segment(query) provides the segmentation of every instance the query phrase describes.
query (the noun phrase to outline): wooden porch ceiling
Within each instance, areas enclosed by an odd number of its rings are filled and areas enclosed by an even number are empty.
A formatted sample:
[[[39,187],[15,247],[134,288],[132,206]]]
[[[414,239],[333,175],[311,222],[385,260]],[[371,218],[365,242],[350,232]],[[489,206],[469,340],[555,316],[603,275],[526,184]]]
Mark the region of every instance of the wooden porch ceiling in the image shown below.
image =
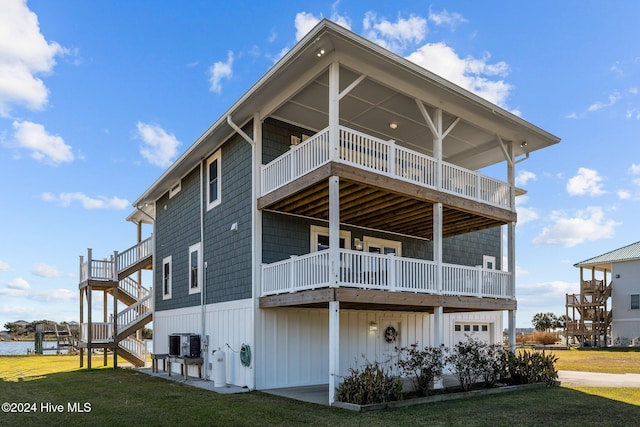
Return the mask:
[[[261,297],[259,303],[261,308],[295,307],[302,308],[328,308],[330,301],[340,301],[340,309],[401,311],[424,312],[433,313],[435,307],[443,307],[444,312],[494,311],[515,310],[517,305],[516,300],[506,299],[422,294],[346,288],[324,288],[326,289],[313,290]]]
[[[433,204],[439,202],[443,203],[443,238],[499,226],[515,220],[515,213],[507,210],[494,207],[398,180],[338,163],[330,163],[259,199],[258,208],[325,220],[329,218],[329,199],[328,177],[335,175],[340,176],[340,223],[381,230],[433,240]]]

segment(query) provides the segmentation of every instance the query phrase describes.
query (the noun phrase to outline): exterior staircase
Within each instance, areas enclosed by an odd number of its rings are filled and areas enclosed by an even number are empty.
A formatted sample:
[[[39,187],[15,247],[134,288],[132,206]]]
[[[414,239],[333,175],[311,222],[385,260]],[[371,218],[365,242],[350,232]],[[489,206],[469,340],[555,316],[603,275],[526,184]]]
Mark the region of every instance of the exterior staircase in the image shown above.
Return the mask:
[[[611,296],[613,282],[607,285],[601,280],[586,280],[581,283],[581,294],[566,294],[566,309],[567,317],[573,319],[566,324],[567,336],[573,338],[582,345],[606,346],[607,340],[611,335],[612,311],[608,307]]]
[[[136,333],[153,320],[153,296],[151,288],[147,289],[132,276],[143,270],[152,268],[153,235],[120,253],[116,252],[108,259],[96,260],[92,259],[92,250],[88,249],[88,259],[80,258],[80,313],[81,325],[79,345],[81,356],[81,366],[83,366],[83,350],[91,351],[96,348],[117,350],[117,354],[134,365],[140,367],[146,364],[146,346],[144,342],[134,337]],[[83,298],[87,297],[88,307],[91,307],[91,293],[97,290],[113,297],[115,317],[112,313],[109,321],[93,322],[89,312],[85,323],[84,321]],[[118,302],[124,304],[126,308],[118,312]],[[107,305],[105,301],[104,321],[106,319]],[[88,357],[88,369],[91,362]]]

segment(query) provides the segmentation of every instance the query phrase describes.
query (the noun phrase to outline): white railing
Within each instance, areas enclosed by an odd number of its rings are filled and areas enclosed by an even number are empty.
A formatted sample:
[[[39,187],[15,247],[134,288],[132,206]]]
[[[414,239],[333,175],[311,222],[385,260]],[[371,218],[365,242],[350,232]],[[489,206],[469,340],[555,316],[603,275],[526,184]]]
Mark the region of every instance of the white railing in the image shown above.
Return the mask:
[[[152,312],[151,296],[150,292],[147,296],[118,313],[117,319],[118,321],[118,335],[135,323]]]
[[[119,281],[119,289],[122,290],[136,299],[139,300],[147,296],[150,291],[136,281],[129,277],[125,277],[124,279]]]
[[[137,339],[132,336],[126,337],[128,338],[123,339],[118,342],[119,346],[125,349],[139,358],[146,361],[147,347],[145,342]]]
[[[329,286],[329,251],[321,251],[305,255],[299,256],[292,256],[290,259],[263,266],[263,294],[274,294],[299,291]]]
[[[115,268],[115,262],[112,260],[95,260],[89,259],[85,262],[82,262],[80,272],[80,282],[83,282],[89,279],[98,280],[113,280]]]
[[[510,204],[510,188],[509,184],[460,167],[446,162],[441,162],[441,184],[437,179],[438,162],[432,157],[398,146],[392,141],[385,141],[340,125],[340,148],[338,161],[388,176],[493,205],[508,209],[515,209]],[[329,161],[329,132],[326,128],[304,142],[291,148],[288,152],[262,167],[262,196],[294,180]]]
[[[91,330],[92,334],[91,338],[92,342],[107,342],[113,340],[113,324],[110,322],[91,322]],[[80,340],[86,342],[88,341],[89,323],[82,323],[80,330]]]
[[[438,265],[432,261],[357,251],[340,249],[340,265],[338,286],[401,292],[504,298],[513,298],[514,294],[511,282],[511,273],[495,270],[449,264],[442,264],[442,285],[439,291],[436,278]],[[263,264],[262,295],[265,296],[330,286],[329,266],[330,258],[330,249],[292,258],[271,264]]]
[[[153,236],[151,236],[146,239],[129,248],[122,252],[118,253],[117,258],[117,271],[120,272],[125,270],[140,261],[152,255],[153,247]]]
[[[319,132],[299,145],[293,146],[288,152],[262,167],[262,194],[266,194],[286,184],[310,171],[315,169],[325,163],[329,160],[329,133],[328,128]]]

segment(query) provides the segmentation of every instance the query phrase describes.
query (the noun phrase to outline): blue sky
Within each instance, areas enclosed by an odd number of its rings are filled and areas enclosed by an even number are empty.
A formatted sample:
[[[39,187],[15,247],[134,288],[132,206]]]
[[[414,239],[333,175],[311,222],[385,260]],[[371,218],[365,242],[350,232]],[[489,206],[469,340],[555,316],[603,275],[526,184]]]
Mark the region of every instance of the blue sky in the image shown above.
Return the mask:
[[[122,251],[136,242],[136,226],[125,221],[133,201],[237,99],[320,19],[327,17],[511,111],[562,138],[561,144],[534,154],[517,166],[518,184],[529,192],[518,200],[517,257],[518,327],[529,327],[535,312],[564,313],[564,293],[578,292],[579,271],[572,264],[639,240],[640,170],[640,2],[619,0],[614,7],[597,1],[476,2],[403,1],[269,2],[157,1],[3,0],[0,6],[0,223],[0,324],[21,319],[78,320],[78,257],[92,246],[95,257],[107,257],[115,250]]]

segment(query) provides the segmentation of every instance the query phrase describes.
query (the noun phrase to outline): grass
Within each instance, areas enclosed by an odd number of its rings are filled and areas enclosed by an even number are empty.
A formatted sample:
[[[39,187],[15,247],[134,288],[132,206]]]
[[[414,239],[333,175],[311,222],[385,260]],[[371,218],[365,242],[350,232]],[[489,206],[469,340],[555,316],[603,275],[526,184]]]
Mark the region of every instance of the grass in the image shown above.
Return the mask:
[[[635,350],[593,349],[573,349],[556,351],[555,352],[559,359],[556,365],[558,370],[584,371],[589,372],[618,373],[631,373],[640,374],[640,351]]]
[[[291,400],[259,392],[230,395],[221,395],[176,382],[148,376],[134,370],[124,369],[101,369],[102,357],[95,358],[92,365],[100,368],[90,371],[78,370],[78,356],[0,356],[0,402],[35,402],[39,411],[35,413],[0,413],[0,426],[47,425],[161,425],[286,426],[304,425],[327,426],[448,425],[480,426],[543,425],[583,426],[593,423],[602,426],[628,425],[630,420],[637,420],[640,415],[640,389],[573,387],[547,388],[448,402],[429,404],[381,412],[363,414]],[[39,405],[45,402],[64,405],[64,413],[43,413]],[[70,413],[66,405],[78,402],[82,408],[85,402],[90,404],[90,412]],[[565,354],[574,355],[567,351],[558,353],[562,361]]]

